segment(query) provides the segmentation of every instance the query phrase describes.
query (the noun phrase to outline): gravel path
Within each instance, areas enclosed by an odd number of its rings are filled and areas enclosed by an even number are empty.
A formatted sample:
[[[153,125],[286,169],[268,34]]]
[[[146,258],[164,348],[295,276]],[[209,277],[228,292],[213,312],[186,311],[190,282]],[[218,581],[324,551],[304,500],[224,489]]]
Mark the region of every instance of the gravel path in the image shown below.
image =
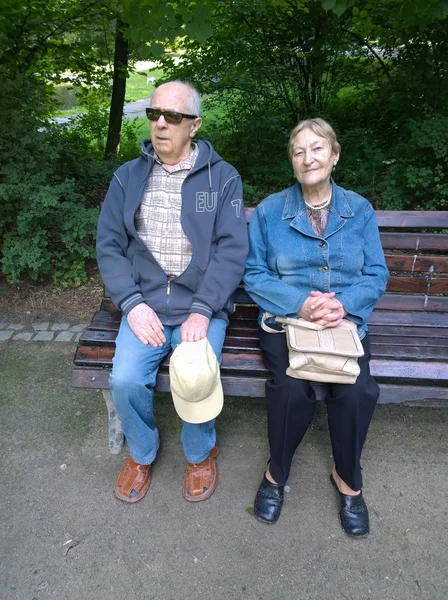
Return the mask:
[[[79,323],[59,322],[55,323],[47,322],[35,322],[31,324],[13,323],[4,322],[0,324],[0,341],[14,340],[30,342],[30,341],[37,342],[48,342],[52,341],[57,342],[63,342],[78,341],[82,331],[89,323]]]

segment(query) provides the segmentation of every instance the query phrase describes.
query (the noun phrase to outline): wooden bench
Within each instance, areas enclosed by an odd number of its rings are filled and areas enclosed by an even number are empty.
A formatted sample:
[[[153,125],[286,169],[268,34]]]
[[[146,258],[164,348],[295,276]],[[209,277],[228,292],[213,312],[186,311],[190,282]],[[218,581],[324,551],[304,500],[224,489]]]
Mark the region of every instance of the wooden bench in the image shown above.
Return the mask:
[[[386,293],[376,306],[369,320],[372,356],[371,370],[380,385],[380,403],[400,403],[418,405],[438,405],[448,399],[448,212],[376,211],[390,277]],[[259,347],[257,319],[258,310],[241,286],[236,293],[236,310],[230,321],[224,345],[221,372],[225,395],[247,397],[264,397],[264,384],[269,375],[264,365]],[[81,334],[76,352],[72,377],[72,386],[109,390],[108,382],[121,313],[106,296],[91,323]],[[109,409],[110,450],[117,451],[122,439],[113,439],[118,426],[110,396],[106,391],[104,395]],[[169,392],[168,357],[161,365],[156,386],[156,391]],[[317,386],[320,398],[325,392],[324,386]],[[254,208],[246,208],[248,222]]]

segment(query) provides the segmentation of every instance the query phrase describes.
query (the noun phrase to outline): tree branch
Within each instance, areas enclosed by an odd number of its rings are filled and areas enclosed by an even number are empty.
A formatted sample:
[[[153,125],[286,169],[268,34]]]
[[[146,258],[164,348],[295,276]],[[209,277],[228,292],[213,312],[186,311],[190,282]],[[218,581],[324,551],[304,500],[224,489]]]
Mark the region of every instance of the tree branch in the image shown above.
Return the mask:
[[[373,48],[362,36],[344,28],[342,30],[354,37],[369,49],[369,50],[378,61],[382,69],[390,82],[392,78],[386,64],[378,54]]]

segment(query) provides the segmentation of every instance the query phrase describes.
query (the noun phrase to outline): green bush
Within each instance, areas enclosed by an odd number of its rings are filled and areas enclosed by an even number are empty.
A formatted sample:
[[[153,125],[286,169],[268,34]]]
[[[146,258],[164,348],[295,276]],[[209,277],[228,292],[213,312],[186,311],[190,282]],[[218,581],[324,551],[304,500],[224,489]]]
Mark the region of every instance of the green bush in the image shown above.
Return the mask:
[[[88,193],[93,184],[104,190],[115,166],[99,160],[98,150],[92,147],[92,140],[80,134],[80,129],[52,125],[44,118],[49,109],[47,88],[36,81],[0,81],[0,105],[3,109],[3,126],[0,131],[0,242],[2,271],[9,282],[18,282],[24,274],[34,279],[51,276],[54,282],[64,285],[76,285],[87,279],[87,262],[94,257],[94,243],[99,201],[93,202]],[[10,100],[13,93],[22,98],[22,103]]]
[[[385,171],[384,179],[380,187],[382,198],[382,207],[390,209],[427,210],[448,210],[448,118],[440,115],[432,115],[418,120],[412,120],[404,130],[398,142],[394,145],[393,153]]]
[[[13,214],[9,215],[9,223],[14,226],[7,229],[3,237],[1,262],[5,276],[11,282],[18,282],[23,273],[35,279],[43,275],[51,275],[53,282],[65,285],[76,285],[82,283],[86,278],[85,266],[88,259],[94,258],[94,241],[98,209],[86,208],[83,203],[83,197],[74,190],[74,181],[66,180],[60,184],[43,185],[40,177],[29,176],[21,183],[8,183],[0,185],[0,199],[10,207],[17,207]]]
[[[344,187],[355,190],[368,198],[377,209],[390,210],[448,210],[448,117],[429,113],[418,119],[407,120],[398,126],[391,126],[385,129],[368,129],[354,128],[339,135],[342,147],[341,158],[334,178]]]

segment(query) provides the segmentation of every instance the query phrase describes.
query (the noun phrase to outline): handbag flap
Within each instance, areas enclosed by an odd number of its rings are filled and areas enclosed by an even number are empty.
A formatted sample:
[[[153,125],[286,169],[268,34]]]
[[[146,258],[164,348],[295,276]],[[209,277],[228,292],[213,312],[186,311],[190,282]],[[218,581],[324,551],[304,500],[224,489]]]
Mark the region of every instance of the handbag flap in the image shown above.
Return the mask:
[[[300,352],[312,352],[332,354],[349,357],[358,357],[364,355],[364,351],[357,332],[357,326],[352,322],[345,319],[335,328],[311,329],[307,326],[308,322],[303,319],[297,319],[295,325],[289,324],[285,325],[287,333],[289,345],[293,350]],[[307,325],[303,326],[303,320]]]

